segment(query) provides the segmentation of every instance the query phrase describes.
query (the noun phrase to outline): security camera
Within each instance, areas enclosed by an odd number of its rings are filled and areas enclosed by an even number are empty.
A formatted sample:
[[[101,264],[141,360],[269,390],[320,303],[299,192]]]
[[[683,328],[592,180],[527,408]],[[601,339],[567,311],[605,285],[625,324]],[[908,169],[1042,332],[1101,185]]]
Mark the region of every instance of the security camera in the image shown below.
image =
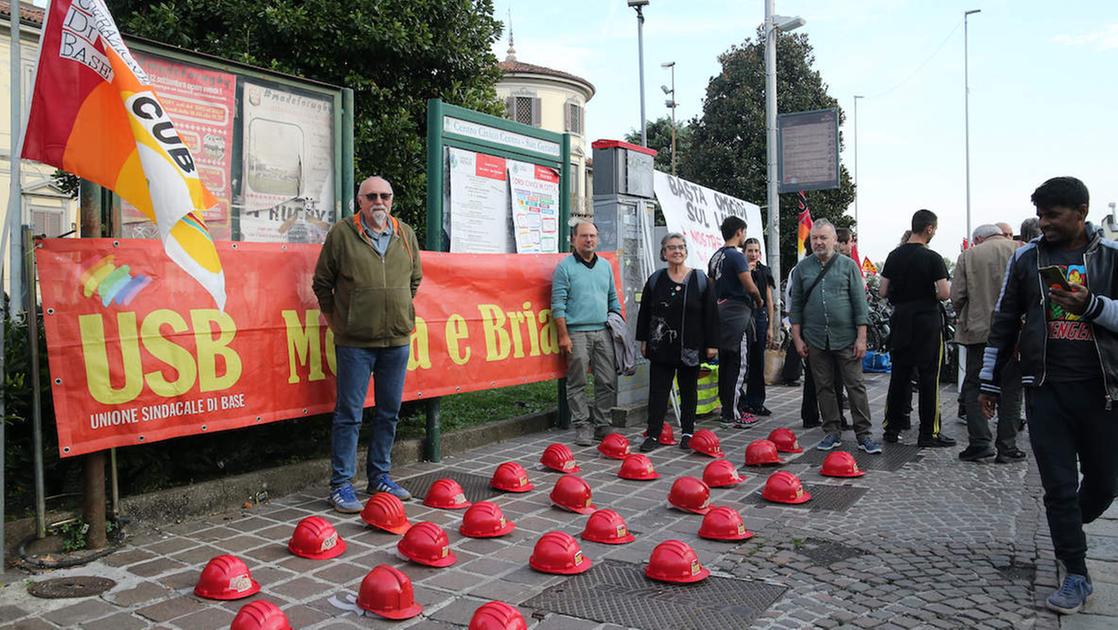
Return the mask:
[[[672,90],[667,86],[662,84],[661,88],[665,95],[666,94],[671,94]]]

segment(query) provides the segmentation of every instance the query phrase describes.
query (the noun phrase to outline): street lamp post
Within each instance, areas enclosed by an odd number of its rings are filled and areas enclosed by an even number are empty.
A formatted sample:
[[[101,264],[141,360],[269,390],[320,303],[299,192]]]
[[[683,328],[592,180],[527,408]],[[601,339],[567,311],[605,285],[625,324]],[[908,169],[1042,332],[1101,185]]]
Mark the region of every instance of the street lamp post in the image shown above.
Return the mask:
[[[854,95],[854,170],[855,192],[854,202],[855,206],[855,227],[860,230],[858,201],[860,190],[860,181],[858,175],[858,118],[857,114],[858,108],[858,100],[865,97],[861,95]]]
[[[965,132],[966,205],[966,231],[967,239],[971,238],[972,233],[971,216],[970,160],[969,155],[969,80],[968,19],[970,15],[981,12],[980,8],[975,10],[968,10],[964,12],[964,70]]]
[[[674,79],[675,75],[675,61],[662,63],[661,67],[671,69],[671,85],[670,89],[666,86],[661,86],[662,91],[671,97],[665,101],[665,105],[671,110],[671,175],[676,176],[676,110],[678,103],[675,99],[675,83]]]
[[[799,17],[783,17],[774,15],[775,0],[765,0],[765,18],[764,29],[765,35],[766,101],[767,155],[768,255],[770,267],[777,282],[781,281],[779,220],[780,209],[777,176],[777,137],[776,122],[777,116],[776,69],[776,39],[779,31],[790,31],[803,25],[805,21]],[[779,316],[781,305],[781,297],[778,290],[773,296],[775,311]]]
[[[643,26],[644,20],[643,11],[643,7],[649,5],[649,0],[628,0],[628,5],[636,11],[638,24],[638,49],[639,79],[641,128],[641,145],[647,147],[647,130],[646,126],[647,122],[645,107],[644,71],[643,56]]]

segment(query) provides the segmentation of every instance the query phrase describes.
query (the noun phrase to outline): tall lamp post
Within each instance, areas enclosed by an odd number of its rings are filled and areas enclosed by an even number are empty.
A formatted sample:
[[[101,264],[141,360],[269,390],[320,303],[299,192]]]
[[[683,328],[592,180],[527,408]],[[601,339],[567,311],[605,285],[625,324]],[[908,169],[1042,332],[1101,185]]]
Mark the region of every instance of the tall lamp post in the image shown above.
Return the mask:
[[[971,212],[970,161],[969,154],[969,78],[968,19],[970,15],[981,12],[980,8],[975,10],[968,10],[964,12],[964,74],[965,134],[966,204],[966,238],[972,238]]]
[[[858,196],[859,198],[860,181],[858,175],[858,118],[857,114],[858,108],[858,100],[863,99],[863,95],[854,95],[854,170],[855,192],[854,202],[855,206],[855,226],[860,231]]]
[[[675,75],[675,61],[661,63],[661,67],[670,69],[671,73],[671,88],[662,84],[661,89],[669,98],[665,101],[665,105],[671,110],[671,175],[676,176],[676,110],[678,103],[675,99],[675,83],[674,79]]]
[[[768,250],[769,263],[778,284],[781,280],[779,220],[780,206],[779,202],[777,168],[777,132],[776,128],[777,110],[776,77],[776,39],[779,31],[787,32],[805,25],[805,20],[800,17],[786,17],[774,15],[775,0],[765,0],[765,22],[764,26],[765,38],[766,94],[767,164]],[[775,311],[779,316],[781,305],[781,297],[778,290],[773,296]]]
[[[648,5],[650,0],[627,0],[628,6],[634,9],[637,15],[638,29],[638,47],[639,79],[641,128],[641,145],[647,147],[647,121],[645,109],[644,71],[643,54],[643,26],[644,20],[643,11],[643,7]]]

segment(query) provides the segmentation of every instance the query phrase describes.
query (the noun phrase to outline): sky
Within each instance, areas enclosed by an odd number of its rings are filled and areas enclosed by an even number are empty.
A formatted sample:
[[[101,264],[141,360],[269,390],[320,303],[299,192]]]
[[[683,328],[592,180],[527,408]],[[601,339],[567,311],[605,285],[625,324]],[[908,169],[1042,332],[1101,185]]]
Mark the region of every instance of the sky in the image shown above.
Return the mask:
[[[777,0],[776,15],[801,16],[815,53],[815,67],[845,113],[842,162],[854,176],[854,95],[859,94],[857,119],[859,249],[878,262],[895,246],[915,210],[928,207],[939,215],[939,232],[930,246],[954,261],[966,231],[966,199],[963,11],[981,9],[969,18],[971,227],[1004,220],[1015,226],[1035,212],[1028,197],[1045,179],[1063,174],[1082,178],[1091,192],[1090,220],[1098,222],[1118,196],[1118,4],[1112,0],[961,0]],[[598,91],[585,112],[588,139],[621,138],[640,124],[636,15],[623,0],[495,0],[496,14],[504,22],[510,9],[518,60],[571,72],[592,81]],[[660,86],[671,81],[661,62],[676,61],[677,121],[700,115],[709,78],[720,71],[718,55],[753,35],[764,18],[763,0],[652,0],[644,10],[645,90],[648,119],[669,115]],[[500,60],[506,56],[506,37],[492,47]]]

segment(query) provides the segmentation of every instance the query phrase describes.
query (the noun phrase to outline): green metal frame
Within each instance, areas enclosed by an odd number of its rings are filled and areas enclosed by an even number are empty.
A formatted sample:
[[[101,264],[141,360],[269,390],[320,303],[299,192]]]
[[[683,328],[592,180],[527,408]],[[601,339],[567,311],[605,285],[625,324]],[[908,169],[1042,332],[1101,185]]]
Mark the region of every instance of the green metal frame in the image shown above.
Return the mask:
[[[427,122],[427,196],[426,249],[433,251],[444,251],[443,230],[445,211],[443,204],[443,191],[445,182],[444,161],[445,149],[452,147],[554,168],[560,172],[559,193],[559,251],[567,251],[570,245],[568,232],[565,228],[570,218],[571,134],[560,134],[445,103],[440,99],[429,99],[428,103]],[[443,120],[447,116],[488,127],[559,144],[560,154],[556,156],[444,131]],[[428,461],[437,462],[441,460],[441,432],[439,418],[439,398],[428,400],[426,414],[425,456]],[[565,380],[559,380],[560,427],[569,426],[569,413],[566,407]]]

